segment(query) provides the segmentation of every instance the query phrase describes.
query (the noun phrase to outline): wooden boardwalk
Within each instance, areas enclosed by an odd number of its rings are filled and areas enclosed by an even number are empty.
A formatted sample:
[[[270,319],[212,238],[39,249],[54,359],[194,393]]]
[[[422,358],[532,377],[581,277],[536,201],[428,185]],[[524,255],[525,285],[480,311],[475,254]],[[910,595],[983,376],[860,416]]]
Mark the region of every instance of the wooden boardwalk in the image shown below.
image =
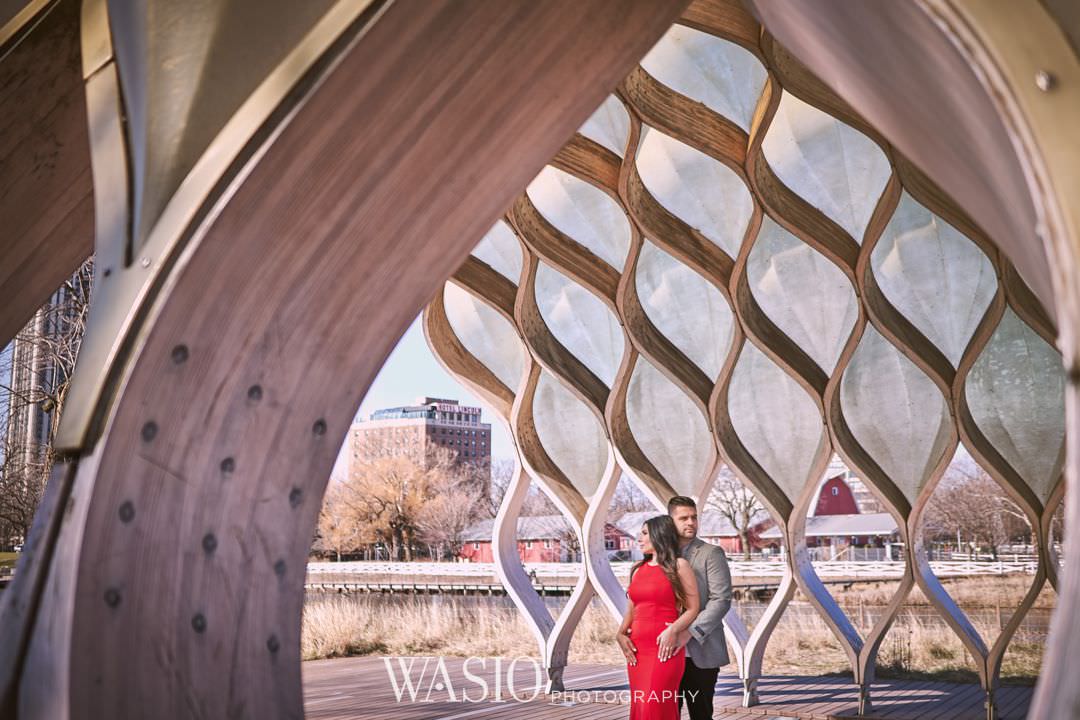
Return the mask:
[[[540,720],[614,720],[628,717],[625,668],[609,665],[574,665],[566,670],[566,693],[560,696],[534,696],[537,680],[533,663],[520,660],[512,673],[513,688],[508,687],[510,658],[500,660],[499,684],[496,688],[494,660],[489,658],[483,668],[476,659],[463,669],[461,658],[446,658],[441,668],[437,658],[394,659],[370,656],[305,662],[303,666],[306,717],[310,720],[460,720],[508,720],[513,717]],[[856,690],[847,678],[782,676],[761,679],[759,688],[762,704],[749,709],[740,707],[741,684],[736,676],[722,673],[717,683],[715,718],[722,720],[837,720],[856,716]],[[862,717],[886,720],[980,720],[985,717],[982,693],[979,686],[911,681],[883,681],[873,685],[874,712]],[[1023,720],[1031,700],[1033,688],[1008,686],[997,691],[1000,720]],[[463,670],[487,683],[486,694],[478,679],[467,680]],[[404,686],[406,673],[413,679],[412,692]],[[394,669],[395,679],[390,678],[387,663]]]

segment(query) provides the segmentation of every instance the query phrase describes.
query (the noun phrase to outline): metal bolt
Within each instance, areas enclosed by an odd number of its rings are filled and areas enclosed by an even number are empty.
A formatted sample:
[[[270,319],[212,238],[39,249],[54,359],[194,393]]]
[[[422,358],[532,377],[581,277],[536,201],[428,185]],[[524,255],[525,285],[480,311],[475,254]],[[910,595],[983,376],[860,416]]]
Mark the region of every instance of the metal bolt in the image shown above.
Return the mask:
[[[296,508],[301,504],[302,498],[302,491],[299,487],[295,487],[291,489],[289,496],[289,503],[292,508]]]
[[[206,553],[213,553],[218,544],[216,538],[212,533],[207,533],[202,540],[202,547]]]
[[[222,472],[227,474],[233,472],[235,468],[235,460],[231,457],[227,457],[221,461],[220,468]]]
[[[108,588],[104,594],[105,603],[110,607],[115,608],[120,604],[121,596],[118,590],[114,588]]]
[[[158,431],[158,427],[155,422],[151,421],[143,425],[141,432],[142,439],[146,442],[150,442],[154,440]]]
[[[284,576],[286,569],[286,562],[282,559],[280,559],[274,563],[274,572],[279,576]]]
[[[1046,70],[1039,70],[1035,76],[1035,83],[1039,90],[1044,92],[1048,92],[1056,86],[1057,78],[1050,72]]]
[[[312,432],[317,436],[325,435],[327,428],[325,420],[319,418],[314,424],[312,428]]]
[[[119,516],[122,522],[126,523],[130,523],[133,519],[135,515],[135,510],[132,501],[124,501],[119,508]]]
[[[202,633],[206,630],[207,622],[203,614],[197,613],[192,617],[191,624],[196,633]]]
[[[174,347],[171,354],[172,360],[177,365],[184,363],[189,358],[189,351],[186,345],[181,344]]]
[[[276,635],[271,634],[267,641],[267,646],[268,650],[272,653],[277,653],[280,648],[280,643]]]
[[[263,393],[261,386],[257,385],[252,385],[248,390],[247,395],[250,400],[257,402],[262,399]]]
[[[140,261],[140,266],[144,268],[149,268],[151,264],[151,261],[149,257],[143,257]]]

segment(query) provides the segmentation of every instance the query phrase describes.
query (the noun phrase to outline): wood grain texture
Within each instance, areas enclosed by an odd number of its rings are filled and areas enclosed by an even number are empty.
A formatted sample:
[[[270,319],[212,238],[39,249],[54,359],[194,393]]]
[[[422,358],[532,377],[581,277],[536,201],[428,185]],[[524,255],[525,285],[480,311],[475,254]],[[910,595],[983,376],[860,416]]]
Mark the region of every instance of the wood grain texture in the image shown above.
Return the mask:
[[[0,62],[0,231],[0,346],[4,346],[92,252],[94,218],[86,110],[82,78],[79,39],[79,1],[60,0]]]
[[[69,500],[74,471],[74,466],[60,462],[55,467],[46,485],[37,513],[44,521],[34,523],[19,558],[17,572],[20,580],[0,596],[0,617],[4,618],[0,630],[0,716],[12,717],[16,716],[19,679],[22,673],[34,623],[41,600],[41,592],[50,571],[52,547],[58,534],[64,510]]]
[[[175,268],[135,349],[99,445],[100,465],[75,477],[86,531],[62,534],[60,550],[80,559],[70,576],[55,585],[72,605],[69,649],[39,645],[37,657],[57,659],[58,702],[73,717],[299,717],[302,711],[298,657],[304,566],[327,477],[355,409],[398,337],[483,233],[678,14],[681,3],[395,2],[324,77]],[[172,349],[181,343],[190,350],[186,362],[174,363]],[[128,502],[135,513],[124,522],[117,509]]]

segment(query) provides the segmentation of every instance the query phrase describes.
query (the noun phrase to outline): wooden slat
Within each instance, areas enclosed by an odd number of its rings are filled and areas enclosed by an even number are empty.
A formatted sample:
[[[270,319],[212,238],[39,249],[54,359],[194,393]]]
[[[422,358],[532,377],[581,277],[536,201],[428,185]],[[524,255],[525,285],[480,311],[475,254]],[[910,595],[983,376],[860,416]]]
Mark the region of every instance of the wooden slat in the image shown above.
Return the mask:
[[[1030,693],[1017,692],[1018,688],[1014,686],[1004,686],[997,689],[997,709],[1002,720],[1009,720],[1015,717],[1023,717],[1026,713],[1027,708],[1030,703]]]
[[[93,251],[93,206],[85,100],[81,71],[78,0],[61,0],[0,63],[0,347],[4,346]]]

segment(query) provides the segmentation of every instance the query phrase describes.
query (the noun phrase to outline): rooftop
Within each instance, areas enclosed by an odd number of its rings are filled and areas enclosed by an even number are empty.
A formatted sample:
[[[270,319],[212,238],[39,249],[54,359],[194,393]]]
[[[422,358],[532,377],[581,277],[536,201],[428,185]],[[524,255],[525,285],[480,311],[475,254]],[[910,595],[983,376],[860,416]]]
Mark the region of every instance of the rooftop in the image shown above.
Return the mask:
[[[517,525],[517,539],[522,540],[549,539],[558,538],[573,532],[571,525],[562,515],[544,515],[519,517]],[[467,542],[480,541],[491,541],[493,534],[494,519],[485,519],[477,522],[466,530],[462,539]]]
[[[868,513],[864,514],[830,515],[812,516],[807,518],[805,536],[810,537],[888,535],[898,532],[898,526],[890,513]],[[760,534],[761,539],[779,539],[781,535],[778,527],[774,526]]]
[[[479,422],[482,412],[481,407],[466,406],[460,405],[459,400],[423,396],[415,399],[413,405],[398,406],[378,409],[370,414],[369,421],[410,418],[435,420],[444,419],[454,420],[457,415],[463,416],[456,419],[460,422],[473,421]]]
[[[732,524],[717,511],[706,511],[699,514],[699,524],[698,535],[702,537],[736,537],[739,533]],[[651,510],[626,513],[612,523],[622,532],[632,537],[636,537],[643,523],[650,518],[664,513]],[[772,520],[767,511],[758,510],[751,519],[750,527]]]

